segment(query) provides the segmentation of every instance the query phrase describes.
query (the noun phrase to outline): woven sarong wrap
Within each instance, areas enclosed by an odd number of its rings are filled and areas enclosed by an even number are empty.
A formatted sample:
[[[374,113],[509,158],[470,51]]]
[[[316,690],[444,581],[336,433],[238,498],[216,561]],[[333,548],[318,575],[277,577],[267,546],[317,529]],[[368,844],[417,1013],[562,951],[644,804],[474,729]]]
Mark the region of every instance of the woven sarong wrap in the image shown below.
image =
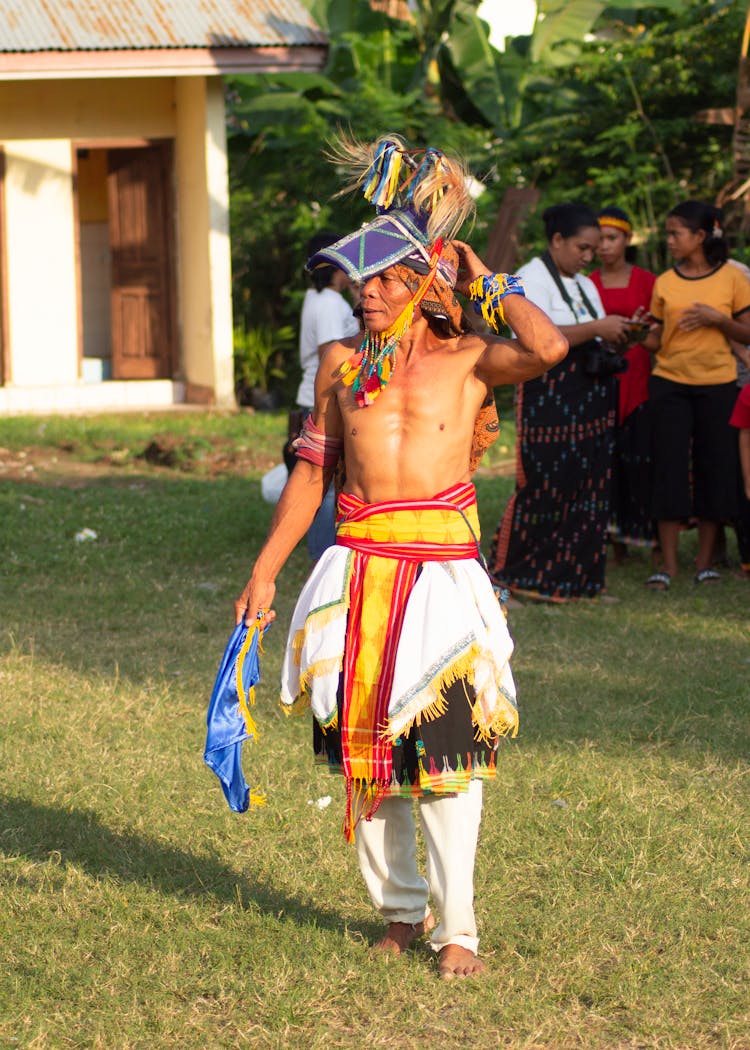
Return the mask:
[[[282,672],[281,704],[291,707],[309,703],[322,730],[340,730],[342,766],[349,801],[345,831],[350,838],[358,818],[371,816],[391,784],[392,743],[423,720],[439,718],[446,710],[445,690],[460,678],[472,684],[475,695],[471,714],[477,738],[488,739],[517,732],[515,690],[509,663],[513,645],[488,576],[477,560],[479,528],[474,487],[462,482],[430,499],[368,504],[347,492],[340,495],[336,545],[323,553],[301,593],[293,614]]]

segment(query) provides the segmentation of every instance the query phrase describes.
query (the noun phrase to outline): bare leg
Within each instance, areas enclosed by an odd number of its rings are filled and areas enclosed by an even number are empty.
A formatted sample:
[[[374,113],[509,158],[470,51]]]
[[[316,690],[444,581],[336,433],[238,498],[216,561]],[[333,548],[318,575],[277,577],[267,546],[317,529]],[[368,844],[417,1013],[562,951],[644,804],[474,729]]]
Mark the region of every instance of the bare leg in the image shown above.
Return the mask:
[[[658,528],[662,557],[662,566],[664,571],[672,577],[676,576],[678,571],[677,554],[680,525],[679,521],[658,521]]]
[[[619,566],[628,558],[628,550],[627,546],[624,542],[617,540],[612,540],[613,558],[614,564]]]
[[[698,523],[698,551],[696,559],[696,567],[698,571],[711,567],[714,560],[714,550],[719,530],[719,526],[717,522],[713,521],[700,520]]]
[[[727,552],[727,544],[726,531],[723,523],[716,523],[716,536],[711,557],[711,565],[728,567]],[[700,535],[700,528],[702,523],[699,522],[699,537]]]

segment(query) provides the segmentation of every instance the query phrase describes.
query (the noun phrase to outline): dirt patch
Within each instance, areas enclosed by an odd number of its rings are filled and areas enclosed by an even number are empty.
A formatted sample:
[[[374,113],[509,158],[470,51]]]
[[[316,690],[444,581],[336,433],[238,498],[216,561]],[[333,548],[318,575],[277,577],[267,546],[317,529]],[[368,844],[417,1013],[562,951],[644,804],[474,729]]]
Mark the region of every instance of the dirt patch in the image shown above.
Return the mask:
[[[0,447],[0,480],[53,482],[62,477],[83,482],[103,477],[138,474],[188,473],[200,476],[245,476],[265,473],[279,461],[264,451],[248,448],[237,448],[229,438],[187,438],[170,435],[156,435],[144,448],[134,450],[113,448],[99,451],[88,449],[85,455],[74,446],[29,446],[20,451]]]

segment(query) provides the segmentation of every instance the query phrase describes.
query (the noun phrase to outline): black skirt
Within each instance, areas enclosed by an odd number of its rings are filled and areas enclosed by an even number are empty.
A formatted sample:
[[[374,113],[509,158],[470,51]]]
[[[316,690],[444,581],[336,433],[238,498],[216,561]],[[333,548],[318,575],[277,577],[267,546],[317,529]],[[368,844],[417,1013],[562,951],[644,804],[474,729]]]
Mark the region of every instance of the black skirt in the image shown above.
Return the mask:
[[[477,740],[471,714],[475,691],[469,682],[458,680],[445,690],[446,709],[439,717],[421,722],[399,737],[392,747],[393,769],[390,786],[385,794],[390,797],[417,797],[468,790],[470,780],[494,778],[496,770],[497,739]],[[313,718],[313,748],[316,761],[327,765],[332,772],[342,773],[341,736],[339,729],[323,731]],[[342,700],[339,689],[339,721],[341,717]]]
[[[616,413],[616,378],[591,377],[582,371],[582,357],[574,349],[562,363],[538,378],[519,385],[517,400],[517,484],[491,544],[490,569],[497,581],[513,590],[558,600],[599,594],[604,584]]]

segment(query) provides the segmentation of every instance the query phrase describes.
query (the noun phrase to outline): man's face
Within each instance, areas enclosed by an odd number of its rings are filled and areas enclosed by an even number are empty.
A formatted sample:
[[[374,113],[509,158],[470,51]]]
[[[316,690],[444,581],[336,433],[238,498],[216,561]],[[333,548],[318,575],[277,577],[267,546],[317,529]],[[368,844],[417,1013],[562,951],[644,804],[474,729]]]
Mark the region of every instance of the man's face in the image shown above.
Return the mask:
[[[360,300],[365,327],[371,332],[377,333],[385,331],[395,322],[411,298],[412,293],[397,274],[395,268],[391,267],[367,280],[362,287]]]

